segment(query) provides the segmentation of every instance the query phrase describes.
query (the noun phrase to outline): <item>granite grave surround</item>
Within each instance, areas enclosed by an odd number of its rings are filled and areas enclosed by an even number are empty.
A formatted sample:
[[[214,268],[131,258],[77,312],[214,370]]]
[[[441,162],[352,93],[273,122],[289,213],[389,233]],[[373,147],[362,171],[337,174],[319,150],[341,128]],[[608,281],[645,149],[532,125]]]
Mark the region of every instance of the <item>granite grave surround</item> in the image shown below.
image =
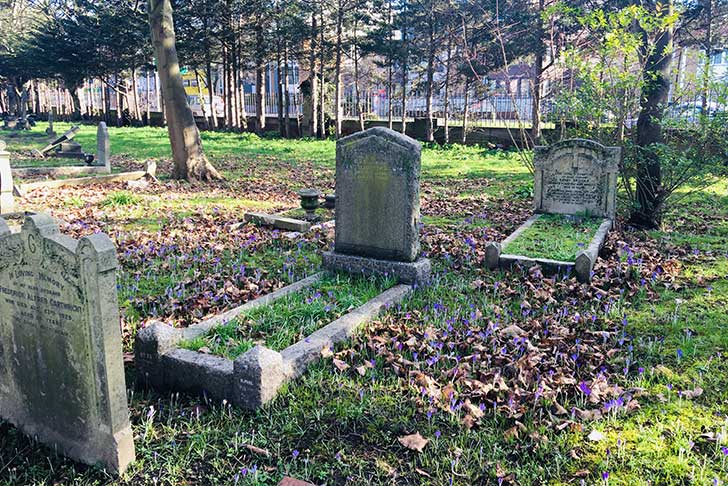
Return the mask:
[[[548,146],[535,147],[534,162],[534,214],[503,242],[490,242],[486,247],[486,264],[491,269],[510,268],[517,264],[528,268],[539,264],[547,274],[573,271],[581,282],[591,281],[593,268],[609,231],[613,227],[616,210],[617,179],[622,152],[620,147],[606,147],[594,141],[583,139],[570,139]],[[527,230],[540,218],[542,214],[559,214],[602,218],[601,223],[588,246],[576,254],[575,261],[563,261],[503,253],[503,249]]]
[[[49,180],[25,183],[15,187],[23,194],[29,191],[41,188],[45,188],[49,189],[63,187],[71,187],[116,182],[129,182],[136,181],[147,178],[156,179],[156,162],[153,160],[147,160],[145,170],[125,172],[113,174],[105,174],[96,176],[67,179]],[[91,171],[98,169],[104,173],[107,169],[99,167],[87,167]]]
[[[27,215],[20,231],[11,231],[5,220],[0,217],[0,416],[31,437],[52,447],[73,459],[90,464],[100,464],[110,472],[121,473],[135,458],[132,429],[129,422],[116,283],[117,260],[115,247],[107,235],[99,233],[76,240],[60,233],[55,220],[46,214]]]
[[[354,274],[377,274],[393,276],[403,283],[418,284],[428,279],[431,271],[430,261],[420,256],[419,226],[420,222],[420,198],[421,144],[409,137],[383,127],[375,127],[340,139],[337,143],[336,161],[335,240],[334,251],[323,253],[323,267],[328,270],[348,272]]]
[[[158,389],[189,392],[203,395],[219,401],[226,400],[233,405],[248,409],[256,409],[273,399],[282,385],[302,375],[310,365],[320,359],[323,351],[352,336],[361,325],[375,318],[385,309],[402,301],[413,289],[408,285],[397,285],[383,292],[371,300],[314,332],[302,340],[278,352],[261,345],[256,346],[234,360],[223,357],[180,348],[179,343],[204,335],[217,326],[226,324],[245,312],[261,306],[268,305],[285,296],[305,289],[317,283],[324,276],[323,272],[314,275],[197,324],[184,328],[176,328],[161,322],[153,322],[138,332],[135,344],[135,361],[137,369],[137,384]]]

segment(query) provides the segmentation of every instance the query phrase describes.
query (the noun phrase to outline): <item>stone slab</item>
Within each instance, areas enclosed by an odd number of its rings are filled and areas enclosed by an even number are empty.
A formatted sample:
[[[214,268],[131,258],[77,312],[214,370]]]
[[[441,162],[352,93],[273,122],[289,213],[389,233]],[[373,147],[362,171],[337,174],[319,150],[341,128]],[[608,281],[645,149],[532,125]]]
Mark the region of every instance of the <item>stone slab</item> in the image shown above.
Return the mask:
[[[337,143],[336,166],[336,199],[335,203],[336,219],[335,249],[337,253],[368,257],[377,259],[413,262],[418,258],[420,250],[419,231],[420,209],[419,193],[421,161],[421,144],[406,136],[385,128],[377,127],[342,138]]]
[[[534,160],[535,177],[534,190],[534,208],[536,212],[543,213],[572,214],[587,214],[591,216],[614,219],[616,211],[617,176],[622,153],[620,147],[606,147],[594,141],[582,139],[570,139],[548,146],[535,147]]]
[[[289,231],[294,231],[304,233],[308,231],[311,227],[311,223],[307,221],[301,220],[263,213],[244,213],[244,221],[258,225],[269,226],[279,229]]]
[[[122,472],[134,458],[133,434],[129,423],[116,286],[117,252],[108,236],[100,233],[76,240],[61,234],[53,218],[43,213],[27,216],[20,232],[12,234],[4,220],[0,219],[0,415],[28,435],[61,450],[67,456],[89,464],[100,463],[111,472]]]
[[[407,262],[377,259],[334,252],[324,252],[322,265],[324,269],[331,271],[341,271],[357,275],[379,275],[396,277],[401,283],[412,284],[422,284],[428,280],[431,273],[431,263],[429,259],[421,258],[413,262]]]

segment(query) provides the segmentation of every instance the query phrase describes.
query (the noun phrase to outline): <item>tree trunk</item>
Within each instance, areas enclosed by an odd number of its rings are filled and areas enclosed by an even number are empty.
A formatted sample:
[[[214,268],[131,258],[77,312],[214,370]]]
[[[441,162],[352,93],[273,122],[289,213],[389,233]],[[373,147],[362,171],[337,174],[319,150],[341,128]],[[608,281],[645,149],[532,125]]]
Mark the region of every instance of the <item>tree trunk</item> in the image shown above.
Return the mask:
[[[436,52],[435,39],[435,27],[434,0],[429,0],[428,31],[428,49],[427,70],[426,93],[426,111],[427,123],[426,138],[428,142],[434,142],[433,104],[434,78],[435,56]]]
[[[317,21],[315,12],[312,12],[311,24],[312,26],[310,44],[309,73],[310,72],[309,76],[311,91],[311,119],[309,122],[309,136],[314,137],[317,135],[318,127],[318,91],[316,57],[317,29]]]
[[[705,28],[705,35],[703,43],[703,47],[706,57],[703,67],[701,93],[701,110],[703,115],[708,115],[708,106],[710,86],[711,68],[711,57],[713,50],[712,19],[713,19],[713,0],[707,0],[705,7],[705,12],[707,24]]]
[[[354,50],[354,71],[355,93],[355,101],[360,131],[364,131],[365,127],[364,115],[364,111],[361,104],[360,82],[359,75],[359,63],[358,40],[357,34],[358,26],[358,22],[355,22],[353,30]]]
[[[212,74],[212,69],[209,52],[207,53],[206,70],[206,84],[208,91],[208,96],[210,107],[211,125],[213,129],[217,129],[217,115],[215,107],[214,92],[215,92]]]
[[[389,31],[388,33],[389,41],[387,49],[388,60],[387,65],[387,101],[388,105],[387,109],[388,127],[391,131],[393,127],[393,103],[394,90],[393,69],[394,57],[392,52],[393,40],[393,29],[392,0],[388,0],[388,9],[387,18]]]
[[[158,66],[162,94],[166,106],[169,136],[174,160],[173,178],[191,180],[210,180],[223,178],[209,162],[203,153],[200,135],[186,97],[176,49],[174,27],[170,0],[150,0],[149,17],[153,44]]]
[[[343,28],[343,4],[342,0],[338,0],[337,5],[336,45],[335,68],[335,128],[335,135],[337,139],[341,136],[342,118],[342,94],[343,96],[342,70]]]
[[[469,100],[470,82],[470,78],[466,76],[464,92],[464,96],[463,119],[462,126],[461,143],[465,144],[467,140],[468,121],[469,111]]]
[[[197,94],[199,99],[202,112],[206,127],[209,130],[211,127],[211,122],[208,116],[208,110],[206,105],[206,101],[204,95],[202,91],[201,78],[197,69],[194,70],[197,87]]]
[[[262,17],[262,3],[258,2],[259,10],[255,28],[255,62],[256,84],[256,132],[260,135],[264,134],[266,123],[266,112],[265,108],[266,98],[266,70],[264,38],[264,29]]]
[[[146,124],[151,127],[151,81],[150,70],[146,68],[146,107],[145,105],[146,111]]]
[[[405,22],[402,28],[403,55],[402,64],[402,91],[401,98],[402,106],[401,129],[401,134],[406,134],[407,105],[406,107],[407,97],[408,71],[409,47],[407,37],[407,18],[408,14],[407,9],[407,0],[404,1],[404,16]]]
[[[81,117],[81,104],[80,99],[78,95],[78,90],[76,86],[72,86],[68,91],[72,101],[72,120],[79,120]],[[27,109],[27,88],[23,87],[23,94],[21,97],[21,118],[25,120],[25,113]]]
[[[670,89],[670,73],[671,55],[665,53],[671,52],[673,34],[670,28],[664,32],[659,33],[654,46],[647,54],[643,75],[644,85],[641,98],[641,109],[637,124],[636,141],[641,150],[636,177],[636,192],[637,204],[630,216],[630,222],[637,227],[651,229],[659,228],[665,193],[662,183],[661,162],[653,146],[663,141],[661,124]],[[648,44],[648,34],[642,31],[644,50]]]
[[[539,0],[537,35],[537,52],[535,56],[533,78],[532,107],[532,116],[531,138],[534,145],[541,139],[541,98],[544,57],[542,50],[545,41],[544,31],[540,15],[544,9],[544,0]]]
[[[320,122],[319,134],[319,138],[326,138],[326,127],[325,110],[326,90],[325,67],[325,57],[326,53],[325,44],[325,24],[323,3],[322,1],[320,12],[320,57],[319,61],[320,67],[320,94],[319,98],[320,108],[319,124]]]
[[[142,118],[140,106],[138,97],[138,93],[137,72],[136,67],[132,67],[132,93],[133,97],[134,117],[137,122],[141,122],[141,118]]]
[[[288,43],[287,39],[284,48],[284,74],[283,72],[284,80],[284,107],[285,129],[285,136],[288,138],[292,138],[292,134],[290,120],[290,101],[289,78],[289,52]]]
[[[451,78],[453,37],[452,30],[448,29],[447,60],[446,67],[444,101],[444,140],[445,144],[449,144],[449,122],[450,100]]]

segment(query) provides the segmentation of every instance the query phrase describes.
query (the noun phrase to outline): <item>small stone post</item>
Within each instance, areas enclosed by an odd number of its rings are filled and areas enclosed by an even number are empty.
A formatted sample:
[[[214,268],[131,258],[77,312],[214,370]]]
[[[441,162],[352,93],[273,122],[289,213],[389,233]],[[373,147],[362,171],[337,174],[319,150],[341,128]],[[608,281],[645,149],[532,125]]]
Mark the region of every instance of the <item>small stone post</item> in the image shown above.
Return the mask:
[[[97,131],[97,165],[102,166],[107,168],[108,173],[111,173],[110,152],[110,140],[107,126],[105,122],[100,122]]]
[[[13,186],[12,173],[10,165],[10,155],[6,148],[6,144],[4,141],[0,141],[0,214],[4,214],[11,213],[15,211],[13,192]]]

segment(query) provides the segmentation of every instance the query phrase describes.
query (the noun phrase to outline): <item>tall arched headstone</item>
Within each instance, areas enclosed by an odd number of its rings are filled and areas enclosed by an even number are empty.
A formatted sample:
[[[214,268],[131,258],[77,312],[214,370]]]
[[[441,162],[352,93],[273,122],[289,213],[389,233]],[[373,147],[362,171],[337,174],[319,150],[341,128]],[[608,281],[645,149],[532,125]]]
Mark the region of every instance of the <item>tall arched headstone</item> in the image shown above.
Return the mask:
[[[117,257],[114,245],[106,235],[99,233],[77,240],[61,234],[54,220],[47,214],[28,215],[20,233],[11,233],[4,220],[0,218],[0,415],[30,436],[57,447],[67,456],[89,464],[101,463],[110,471],[121,472],[134,460],[133,434],[129,423],[116,286]]]
[[[386,128],[377,127],[353,134],[338,141],[336,166],[335,251],[324,254],[324,266],[331,269],[346,270],[355,273],[380,273],[394,275],[409,283],[422,280],[429,274],[430,266],[428,259],[420,258],[419,224],[420,220],[420,196],[421,144],[411,138]]]

